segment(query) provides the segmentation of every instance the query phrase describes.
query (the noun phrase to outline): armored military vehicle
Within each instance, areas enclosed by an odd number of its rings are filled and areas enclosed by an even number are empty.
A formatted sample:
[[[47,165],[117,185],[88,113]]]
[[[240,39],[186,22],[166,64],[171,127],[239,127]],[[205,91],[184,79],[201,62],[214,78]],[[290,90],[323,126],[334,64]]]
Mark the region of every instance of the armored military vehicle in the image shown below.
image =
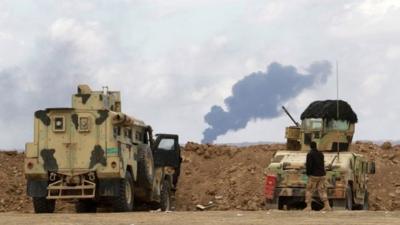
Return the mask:
[[[286,150],[276,152],[270,163],[266,169],[265,189],[266,205],[268,209],[285,209],[305,207],[305,191],[307,180],[307,176],[305,172],[305,166],[306,156],[309,150],[311,142],[316,142],[319,150],[323,152],[325,160],[326,173],[326,181],[328,189],[328,198],[331,205],[335,208],[345,208],[350,210],[357,209],[368,209],[368,199],[367,174],[371,174],[375,173],[375,163],[369,160],[362,155],[351,152],[351,145],[357,121],[357,116],[346,101],[327,100],[314,102],[301,114],[301,124],[297,123],[284,107],[283,108],[295,124],[295,126],[286,127],[286,135],[287,143]],[[313,209],[321,208],[322,204],[316,193],[313,197]]]
[[[53,213],[56,200],[65,200],[75,202],[77,212],[95,212],[98,207],[108,207],[118,212],[132,211],[135,205],[141,203],[158,206],[163,210],[171,210],[180,171],[180,148],[177,135],[167,134],[160,134],[153,138],[152,128],[140,120],[129,116],[121,112],[120,92],[110,91],[104,87],[102,91],[92,91],[88,85],[79,85],[77,94],[72,95],[72,108],[52,108],[36,111],[34,115],[34,142],[26,144],[25,173],[27,181],[27,194],[32,197],[35,213]]]

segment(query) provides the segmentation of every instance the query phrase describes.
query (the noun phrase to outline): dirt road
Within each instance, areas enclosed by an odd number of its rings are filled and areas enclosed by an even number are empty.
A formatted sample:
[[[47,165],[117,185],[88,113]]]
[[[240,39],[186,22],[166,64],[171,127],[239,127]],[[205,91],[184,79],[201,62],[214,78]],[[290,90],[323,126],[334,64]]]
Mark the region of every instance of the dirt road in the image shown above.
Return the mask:
[[[351,225],[355,224],[372,225],[400,224],[400,212],[370,212],[362,211],[356,212],[342,211],[328,212],[330,213],[313,212],[307,213],[299,211],[257,211],[253,212],[245,211],[220,211],[216,212],[183,212],[163,213],[159,212],[155,213],[141,212],[115,214],[115,213],[81,214],[62,214],[40,215],[30,214],[4,213],[0,214],[0,224],[15,225],[113,225],[140,225],[144,224],[159,225],[171,224],[178,225],[187,225],[191,224],[198,225],[222,225],[229,224],[238,225],[249,224],[256,225],[260,224],[287,225],[297,224],[302,225],[328,225]]]

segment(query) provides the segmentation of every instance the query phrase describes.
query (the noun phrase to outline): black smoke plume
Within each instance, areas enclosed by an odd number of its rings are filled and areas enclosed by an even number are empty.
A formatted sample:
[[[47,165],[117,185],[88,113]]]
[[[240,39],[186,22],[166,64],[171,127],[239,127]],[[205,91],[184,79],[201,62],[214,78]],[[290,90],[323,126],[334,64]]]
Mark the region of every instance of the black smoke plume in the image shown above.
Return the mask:
[[[313,62],[306,70],[304,74],[300,73],[294,66],[284,66],[278,63],[271,63],[265,72],[258,72],[250,74],[237,82],[232,88],[232,95],[224,100],[227,110],[226,112],[221,106],[214,105],[204,118],[205,122],[209,124],[209,128],[204,130],[202,143],[211,143],[216,140],[218,136],[226,134],[229,131],[235,131],[245,128],[248,122],[252,119],[264,119],[278,117],[280,114],[279,106],[284,103],[300,94],[304,89],[311,88],[319,84],[326,83],[328,77],[331,73],[331,64],[327,61]]]

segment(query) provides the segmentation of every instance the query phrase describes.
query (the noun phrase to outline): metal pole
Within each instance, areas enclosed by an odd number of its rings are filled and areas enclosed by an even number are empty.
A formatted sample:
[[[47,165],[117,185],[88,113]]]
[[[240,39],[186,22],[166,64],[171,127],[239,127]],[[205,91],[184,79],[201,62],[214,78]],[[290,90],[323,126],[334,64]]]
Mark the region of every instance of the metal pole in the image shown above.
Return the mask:
[[[336,63],[336,85],[337,97],[336,95],[337,103],[337,122],[339,119],[339,65],[337,60]],[[340,150],[339,145],[341,143],[337,142],[337,156],[338,162],[340,161],[339,154]],[[337,131],[338,133],[338,137],[339,135],[339,131]]]

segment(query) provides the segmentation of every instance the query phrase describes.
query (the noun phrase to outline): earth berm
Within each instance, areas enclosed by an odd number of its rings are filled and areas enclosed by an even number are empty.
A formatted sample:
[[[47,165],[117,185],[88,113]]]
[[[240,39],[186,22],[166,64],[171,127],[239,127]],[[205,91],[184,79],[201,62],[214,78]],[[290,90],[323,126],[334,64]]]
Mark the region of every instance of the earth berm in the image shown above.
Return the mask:
[[[212,202],[210,210],[241,210],[250,211],[263,209],[263,202],[264,170],[274,153],[285,148],[284,144],[258,145],[246,147],[237,147],[226,145],[204,145],[188,142],[183,149],[183,160],[181,176],[179,181],[177,195],[177,211],[195,211],[197,204],[207,205]],[[361,153],[376,161],[377,173],[370,177],[368,184],[370,195],[370,210],[383,210],[387,211],[400,210],[400,145],[390,146],[386,144],[381,146],[368,142],[356,142],[352,147],[352,151]],[[1,151],[0,156],[0,212],[33,212],[31,200],[26,195],[25,191],[26,183],[23,173],[23,166],[24,154],[16,151]],[[66,203],[57,204],[57,212],[73,212],[73,205]]]

